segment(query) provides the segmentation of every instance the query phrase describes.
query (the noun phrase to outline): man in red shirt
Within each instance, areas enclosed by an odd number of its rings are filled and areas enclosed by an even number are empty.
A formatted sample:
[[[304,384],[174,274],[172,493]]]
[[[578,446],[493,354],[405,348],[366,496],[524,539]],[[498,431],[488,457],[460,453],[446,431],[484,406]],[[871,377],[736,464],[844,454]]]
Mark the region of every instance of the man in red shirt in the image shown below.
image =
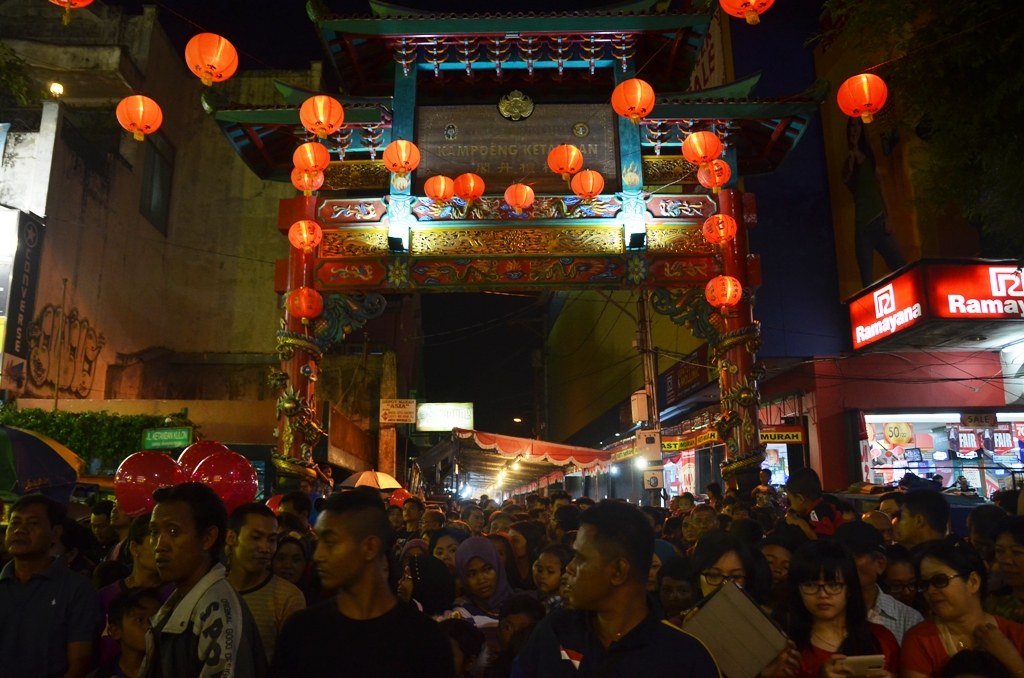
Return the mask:
[[[820,535],[831,536],[839,525],[843,523],[842,514],[823,498],[822,484],[818,475],[812,468],[802,468],[793,472],[785,485],[791,508],[786,515],[786,522],[800,528],[809,539],[816,540]]]

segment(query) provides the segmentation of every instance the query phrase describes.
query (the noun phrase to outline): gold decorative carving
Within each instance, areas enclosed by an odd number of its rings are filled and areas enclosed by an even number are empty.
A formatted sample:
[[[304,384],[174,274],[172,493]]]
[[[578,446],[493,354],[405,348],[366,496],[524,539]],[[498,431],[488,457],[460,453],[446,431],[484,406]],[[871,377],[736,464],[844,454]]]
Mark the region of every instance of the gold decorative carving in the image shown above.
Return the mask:
[[[614,254],[623,252],[624,242],[622,229],[618,227],[588,227],[568,228],[544,227],[540,228],[467,228],[457,229],[435,228],[414,228],[411,235],[410,248],[412,254],[418,256],[451,255],[547,254],[551,255]]]
[[[677,226],[647,226],[647,250],[653,252],[679,254],[709,254],[715,252],[715,248],[703,237],[702,228],[698,225],[681,225]]]
[[[644,183],[649,186],[669,184],[674,182],[685,183],[697,183],[696,173],[698,168],[680,156],[642,156]]]
[[[331,162],[324,173],[324,179],[323,190],[370,189],[388,190],[391,173],[385,167],[382,160],[348,160],[341,162]]]
[[[335,258],[347,258],[370,257],[387,254],[387,231],[383,229],[341,229],[334,231],[324,230],[319,256],[324,259]]]
[[[498,105],[498,109],[502,116],[513,121],[517,121],[523,118],[528,118],[533,112],[534,108],[534,104],[531,98],[518,90],[515,90],[509,94],[502,97]]]

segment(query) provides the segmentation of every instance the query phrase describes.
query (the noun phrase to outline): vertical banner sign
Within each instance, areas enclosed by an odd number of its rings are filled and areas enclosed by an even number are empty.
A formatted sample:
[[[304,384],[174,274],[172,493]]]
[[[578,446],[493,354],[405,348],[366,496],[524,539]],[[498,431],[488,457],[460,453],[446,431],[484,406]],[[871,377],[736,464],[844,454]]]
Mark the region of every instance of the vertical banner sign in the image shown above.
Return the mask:
[[[29,326],[34,318],[34,309],[38,285],[45,226],[42,220],[33,215],[23,212],[19,218],[18,241],[11,278],[10,293],[8,297],[6,334],[3,348],[2,375],[0,379],[0,388],[19,393],[24,390],[26,377],[27,363],[30,351],[29,340]]]

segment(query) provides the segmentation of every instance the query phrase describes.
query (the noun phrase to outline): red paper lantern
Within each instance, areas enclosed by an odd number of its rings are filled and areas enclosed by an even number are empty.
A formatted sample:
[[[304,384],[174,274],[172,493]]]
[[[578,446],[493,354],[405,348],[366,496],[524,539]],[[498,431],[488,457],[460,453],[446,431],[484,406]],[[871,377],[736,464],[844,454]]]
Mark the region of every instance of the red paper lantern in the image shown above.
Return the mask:
[[[191,480],[209,486],[223,501],[229,516],[235,509],[254,500],[258,491],[258,477],[249,460],[234,451],[225,451],[211,455],[199,464],[192,476]]]
[[[344,111],[342,105],[336,100],[329,96],[323,95],[316,95],[305,100],[300,108],[300,119],[305,129],[320,138],[324,138],[340,129],[344,121]]]
[[[728,163],[720,159],[714,159],[705,165],[699,168],[697,175],[699,183],[704,187],[712,189],[713,193],[719,193],[722,186],[725,186],[731,178],[731,169]]]
[[[289,229],[288,238],[291,244],[296,248],[308,253],[318,246],[322,240],[322,229],[316,221],[310,220],[301,220],[293,224]]]
[[[837,93],[837,102],[842,111],[850,117],[860,117],[864,123],[872,123],[874,114],[879,112],[884,105],[887,98],[887,87],[882,79],[873,74],[860,74],[847,79],[840,87]]]
[[[517,215],[522,213],[523,210],[529,207],[533,204],[535,197],[534,190],[529,186],[524,184],[516,183],[509,186],[504,193],[504,197],[507,204],[511,207]]]
[[[170,456],[157,452],[137,452],[124,459],[117,469],[114,480],[114,493],[120,507],[133,518],[152,511],[155,502],[152,497],[152,492],[159,488],[180,484],[188,481],[188,477]]]
[[[729,215],[721,214],[714,214],[703,223],[703,234],[706,240],[712,244],[718,244],[725,241],[728,241],[735,237],[738,228],[735,219]]]
[[[551,170],[557,174],[560,174],[563,180],[569,181],[570,177],[580,171],[583,165],[583,153],[576,147],[569,144],[562,144],[552,149],[549,153],[547,159],[548,165]]]
[[[404,176],[418,167],[420,160],[420,153],[415,144],[407,140],[394,140],[386,147],[383,154],[383,161],[388,170],[400,176]]]
[[[710,304],[715,307],[734,307],[740,302],[742,295],[742,287],[740,283],[737,279],[730,276],[720,276],[711,279],[705,289],[705,297]]]
[[[186,476],[190,478],[200,463],[210,456],[217,453],[229,451],[226,446],[219,442],[203,440],[192,444],[183,450],[179,456],[177,462]]]
[[[711,161],[719,157],[723,149],[722,144],[717,134],[709,131],[698,131],[687,136],[682,145],[682,152],[687,161],[702,168]]]
[[[327,148],[322,144],[315,142],[307,142],[299,146],[293,154],[293,163],[296,168],[304,170],[311,170],[322,171],[327,168],[330,162],[330,154]]]
[[[640,120],[651,112],[655,104],[655,93],[649,84],[637,78],[622,81],[613,91],[611,101],[613,108],[618,115],[630,119],[634,124],[638,124]]]
[[[238,65],[237,51],[228,40],[218,35],[210,33],[200,33],[191,38],[185,49],[185,61],[193,73],[200,78],[204,85],[211,86],[214,81],[222,82],[230,78],[236,72]]]
[[[324,181],[324,176],[323,172],[316,170],[303,170],[296,168],[292,170],[291,179],[294,187],[299,190],[306,196],[311,196],[313,191],[318,190],[322,185]]]
[[[575,195],[581,198],[586,199],[592,198],[600,194],[604,187],[604,181],[601,174],[593,170],[588,169],[580,172],[573,177],[571,183],[571,187]]]
[[[78,9],[92,4],[93,0],[49,0],[51,3],[65,8],[65,12],[61,22],[66,26],[70,23],[71,11],[73,9]]]
[[[424,185],[425,194],[434,202],[446,202],[452,199],[455,194],[455,181],[446,176],[440,175],[436,175],[427,179]]]
[[[482,196],[485,190],[485,183],[481,177],[472,173],[465,173],[456,177],[454,184],[455,195],[465,201],[468,205]]]
[[[304,324],[308,324],[309,320],[318,316],[323,311],[323,299],[319,292],[309,287],[300,287],[295,289],[288,295],[287,302],[287,308],[290,315],[300,318]]]
[[[141,95],[131,95],[121,100],[116,109],[116,117],[123,128],[132,133],[136,141],[143,141],[146,135],[157,131],[161,126],[163,119],[162,110],[156,102],[148,97]]]
[[[745,19],[749,25],[757,25],[760,21],[759,15],[768,9],[773,4],[774,0],[720,0],[720,4],[723,10],[728,14],[735,17]]]

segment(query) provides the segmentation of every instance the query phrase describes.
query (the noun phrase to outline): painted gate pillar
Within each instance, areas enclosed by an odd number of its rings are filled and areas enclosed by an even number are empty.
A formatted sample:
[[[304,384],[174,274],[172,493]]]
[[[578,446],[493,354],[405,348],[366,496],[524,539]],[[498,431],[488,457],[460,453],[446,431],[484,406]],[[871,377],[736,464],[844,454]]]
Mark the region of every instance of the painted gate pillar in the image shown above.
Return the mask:
[[[277,350],[282,363],[280,371],[273,372],[271,376],[272,385],[284,389],[277,403],[279,456],[309,462],[311,458],[311,449],[323,433],[318,424],[318,407],[315,396],[315,386],[318,374],[318,364],[322,357],[323,351],[314,334],[314,327],[289,314],[285,303],[285,314],[277,335]],[[290,246],[287,264],[287,281],[284,302],[292,291],[301,287],[314,287],[313,281],[315,254]],[[297,197],[280,201],[278,228],[286,237],[291,224],[303,219],[315,220],[317,197]]]
[[[726,443],[726,459],[722,468],[723,477],[729,486],[739,486],[741,490],[750,490],[757,484],[760,465],[766,456],[759,435],[759,408],[758,381],[764,378],[764,368],[754,359],[761,345],[759,325],[753,318],[754,290],[760,284],[759,275],[751,272],[747,231],[748,223],[745,219],[741,192],[732,188],[721,190],[719,197],[720,212],[734,218],[738,227],[736,236],[720,245],[723,274],[737,279],[743,287],[742,299],[738,305],[722,312],[724,331],[712,347],[719,374],[722,413],[716,423],[720,439]]]

